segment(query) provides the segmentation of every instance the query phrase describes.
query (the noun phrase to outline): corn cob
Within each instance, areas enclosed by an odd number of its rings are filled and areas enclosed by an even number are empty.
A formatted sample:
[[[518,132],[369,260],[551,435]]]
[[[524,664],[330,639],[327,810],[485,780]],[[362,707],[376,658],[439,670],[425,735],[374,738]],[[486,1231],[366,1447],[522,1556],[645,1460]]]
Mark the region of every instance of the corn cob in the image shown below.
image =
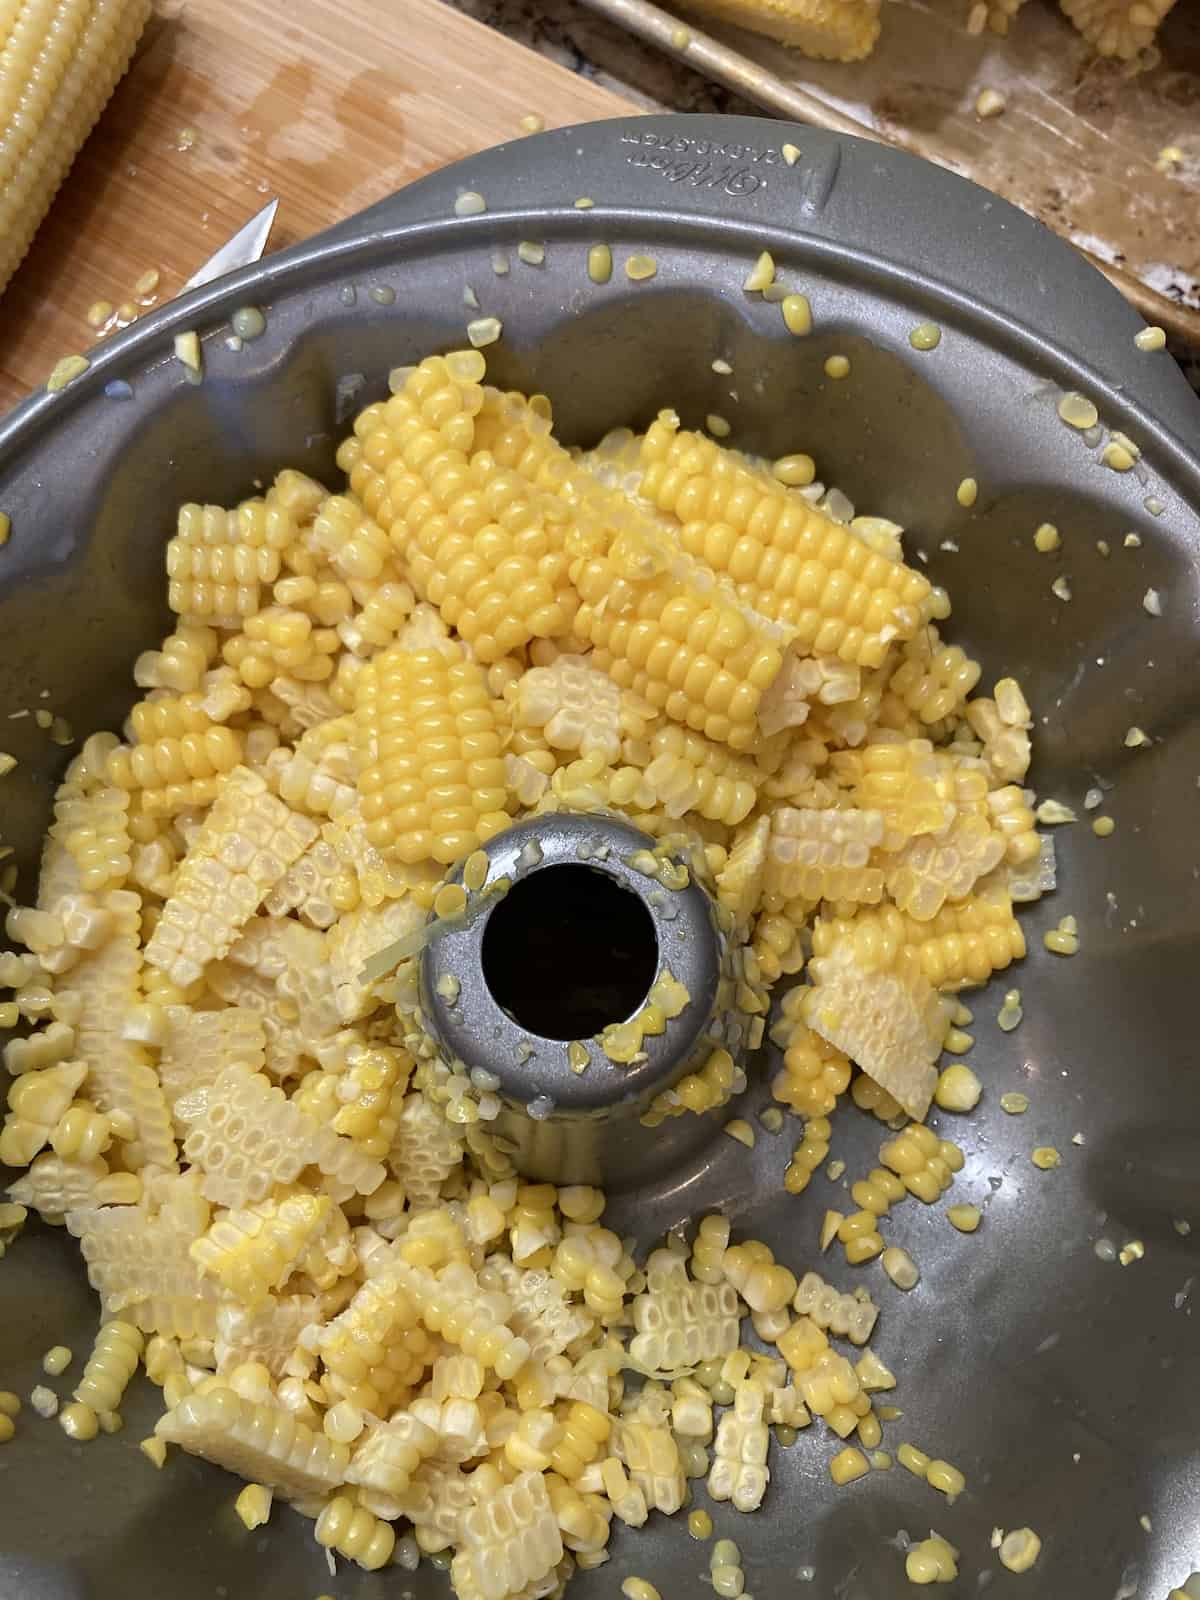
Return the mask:
[[[643,1368],[669,1370],[723,1357],[738,1346],[740,1318],[737,1296],[731,1285],[692,1285],[685,1280],[681,1286],[636,1296],[631,1307],[636,1333],[629,1346],[631,1357]]]
[[[295,537],[294,524],[284,509],[260,499],[245,502],[233,512],[214,506],[186,504],[180,508],[176,534],[167,545],[168,600],[172,610],[179,614],[185,627],[205,624],[232,629],[261,609],[262,585],[273,583],[280,573],[280,553]]]
[[[951,825],[936,836],[925,834],[913,839],[889,860],[885,875],[887,889],[898,909],[918,921],[928,922],[948,901],[963,901],[979,879],[1001,863],[1007,849],[1004,835],[992,828],[984,817],[959,814]],[[829,898],[852,898],[832,894]]]
[[[228,1211],[214,1221],[207,1232],[189,1246],[189,1254],[198,1267],[247,1309],[253,1309],[297,1271],[306,1271],[318,1287],[327,1287],[340,1273],[353,1269],[354,1259],[344,1218],[329,1196],[297,1191],[277,1200],[269,1200],[242,1211]],[[339,1241],[334,1217],[341,1222]]]
[[[664,1424],[624,1417],[618,1422],[613,1431],[615,1454],[627,1469],[630,1481],[643,1497],[647,1510],[657,1509],[671,1516],[682,1506],[688,1488],[678,1448],[669,1427]]]
[[[413,1477],[421,1463],[436,1454],[440,1441],[437,1432],[409,1412],[398,1412],[386,1423],[368,1430],[356,1446],[346,1473],[346,1482],[359,1487],[361,1502],[378,1515],[399,1515],[398,1500],[409,1488]]]
[[[212,1339],[216,1330],[217,1294],[203,1279],[188,1256],[188,1249],[199,1230],[187,1219],[164,1211],[154,1218],[141,1206],[108,1206],[91,1210],[86,1208],[68,1212],[67,1227],[78,1238],[92,1286],[100,1296],[105,1320],[118,1316],[145,1331],[171,1336]]]
[[[594,1318],[582,1308],[570,1305],[560,1283],[543,1269],[522,1269],[504,1255],[497,1253],[490,1256],[477,1274],[480,1287],[489,1290],[497,1290],[507,1295],[511,1305],[508,1321],[513,1331],[529,1344],[532,1359],[543,1364],[589,1334],[595,1326]]]
[[[36,1211],[48,1224],[61,1224],[69,1212],[98,1204],[97,1195],[100,1186],[109,1176],[109,1166],[101,1157],[84,1163],[62,1158],[48,1151],[37,1156],[24,1174],[9,1186],[7,1192],[11,1201]]]
[[[786,900],[801,897],[808,900],[837,899],[872,904],[882,899],[884,873],[870,863],[872,847],[881,843],[885,821],[881,812],[868,810],[803,810],[782,805],[773,811],[764,884],[766,892]]]
[[[333,1393],[380,1417],[407,1400],[437,1353],[437,1345],[421,1325],[416,1305],[388,1264],[381,1274],[363,1284],[344,1311],[328,1322],[306,1331],[303,1342],[320,1356],[325,1368],[325,1381]]]
[[[674,725],[658,728],[635,757],[657,802],[671,819],[679,819],[689,812],[730,826],[741,822],[748,816],[757,801],[756,772],[753,763],[708,740],[703,734]]]
[[[1100,55],[1132,60],[1152,45],[1158,25],[1175,4],[1175,0],[1060,0],[1062,11]]]
[[[865,1291],[859,1290],[852,1294],[839,1292],[821,1278],[817,1273],[810,1271],[800,1280],[792,1305],[798,1315],[810,1317],[817,1326],[839,1337],[848,1337],[854,1344],[863,1345],[869,1339],[878,1316],[878,1309]]]
[[[814,654],[833,655],[860,666],[879,667],[891,642],[913,636],[930,586],[920,574],[872,552],[867,545],[804,500],[748,466],[736,455],[660,417],[647,432],[641,449],[645,470],[641,492],[663,511],[674,511],[682,525],[679,542],[687,553],[733,581],[741,597],[756,610],[794,629],[799,643]]]
[[[119,787],[94,788],[85,793],[69,783],[59,788],[55,803],[55,821],[50,834],[63,843],[76,865],[80,890],[91,894],[107,888],[122,888],[132,869],[131,844],[129,828],[130,793]]]
[[[923,738],[871,744],[856,754],[851,790],[856,804],[866,810],[880,810],[884,819],[882,849],[891,852],[899,849],[917,834],[938,833],[955,819],[953,805],[940,793],[938,765],[931,744]]]
[[[541,729],[548,744],[554,749],[599,755],[608,766],[616,763],[620,756],[623,738],[643,738],[654,715],[649,707],[640,707],[634,696],[621,690],[607,675],[591,665],[587,658],[567,653],[559,655],[550,665],[530,668],[516,682],[513,698],[513,726],[518,729]]]
[[[813,958],[808,969],[814,986],[806,992],[802,1015],[811,1028],[840,1049],[900,1102],[909,1115],[920,1117],[927,1110],[937,1079],[934,1063],[941,1049],[945,1023],[938,996],[924,976],[916,953],[903,942],[903,918],[891,907],[878,916],[861,913],[851,920],[847,934],[832,944],[828,954]]]
[[[357,685],[357,716],[365,763],[358,783],[367,835],[373,845],[409,864],[431,859],[449,865],[508,824],[507,795],[499,722],[479,667],[448,651],[412,652],[394,648],[384,652],[363,670]]]
[[[194,1090],[210,1087],[230,1062],[243,1063],[253,1071],[262,1070],[265,1057],[265,1034],[261,1017],[255,1012],[233,1006],[221,1011],[197,1011],[183,1005],[171,1005],[163,1011],[165,1027],[158,1062],[159,1080],[172,1112],[180,1097]]]
[[[156,1073],[144,1048],[124,1035],[128,1011],[139,1002],[138,980],[142,957],[138,947],[141,903],[137,894],[127,890],[107,890],[101,902],[112,917],[112,931],[106,942],[75,964],[64,992],[72,995],[80,1013],[75,1042],[76,1055],[88,1066],[88,1090],[99,1109],[120,1114],[132,1121],[135,1136],[124,1147],[124,1160],[132,1171],[149,1162],[172,1171],[176,1165],[176,1150],[170,1111]]]
[[[256,1068],[260,1065],[275,1079],[282,1082],[302,1071],[308,1044],[297,1025],[298,1007],[282,999],[273,983],[257,974],[228,962],[214,961],[206,968],[205,979],[208,988],[230,1008],[256,1016],[262,1028],[264,1044],[264,1058],[260,1064],[255,1055],[243,1051],[247,1064]],[[216,1070],[221,1070],[229,1062],[222,1060]]]
[[[232,1388],[215,1384],[204,1392],[189,1395],[157,1421],[155,1435],[253,1482],[265,1484],[283,1499],[303,1502],[334,1490],[343,1480],[350,1456],[349,1448],[311,1430],[279,1404],[257,1404],[238,1395]]]
[[[226,775],[216,801],[180,867],[172,894],[145,950],[145,960],[185,987],[201,976],[207,962],[224,957],[242,925],[255,913],[263,898],[317,835],[317,826],[269,794],[263,780],[243,766]]]
[[[707,1484],[710,1498],[717,1501],[730,1500],[738,1511],[747,1512],[758,1508],[761,1504],[770,1475],[766,1465],[768,1446],[768,1431],[765,1419],[766,1394],[762,1384],[748,1380],[738,1386],[732,1409],[723,1416],[717,1430],[714,1457]]]
[[[295,1354],[303,1329],[318,1319],[320,1312],[319,1300],[313,1295],[275,1295],[253,1309],[231,1302],[223,1302],[217,1307],[214,1352],[218,1373],[228,1372],[245,1363],[261,1363],[276,1380],[284,1376]]]
[[[0,292],[20,263],[59,186],[128,65],[151,9],[144,0],[28,0],[7,12],[3,32],[4,88],[0,95],[0,177]]]
[[[358,783],[363,764],[352,737],[352,724],[350,718],[338,718],[335,723],[321,725],[321,740],[312,740],[306,734],[295,748],[283,746],[271,751],[263,764],[263,775],[274,791],[289,806],[313,815],[335,819],[355,810],[358,804]],[[346,734],[341,738],[331,737],[335,732]]]
[[[548,1495],[544,1477],[538,1472],[524,1472],[507,1485],[497,1485],[494,1495],[481,1496],[461,1514],[458,1549],[451,1564],[451,1580],[459,1600],[503,1600],[521,1595],[552,1572],[562,1559],[563,1546],[557,1520]]]

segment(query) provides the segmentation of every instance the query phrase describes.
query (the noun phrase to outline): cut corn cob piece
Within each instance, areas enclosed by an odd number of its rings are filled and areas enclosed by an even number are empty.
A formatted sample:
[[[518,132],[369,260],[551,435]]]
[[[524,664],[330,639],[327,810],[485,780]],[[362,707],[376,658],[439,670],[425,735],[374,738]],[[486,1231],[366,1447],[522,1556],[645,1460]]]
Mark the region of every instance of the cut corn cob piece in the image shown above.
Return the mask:
[[[423,1095],[411,1094],[404,1102],[391,1148],[387,1158],[389,1166],[403,1187],[410,1203],[415,1209],[436,1205],[442,1184],[462,1163],[464,1149],[461,1137],[430,1104]]]
[[[625,1416],[613,1429],[614,1451],[628,1472],[631,1485],[641,1493],[648,1510],[659,1510],[670,1516],[681,1508],[688,1489],[678,1447],[668,1425]]]
[[[4,288],[24,256],[58,188],[129,63],[150,12],[149,0],[57,0],[53,3],[15,5],[8,10],[3,22],[4,85],[0,95],[0,187],[0,292]]]
[[[654,715],[650,707],[639,707],[635,696],[620,690],[610,677],[590,664],[586,657],[566,653],[558,656],[550,665],[531,668],[522,675],[514,688],[513,727],[543,729],[547,743],[554,749],[599,755],[607,764],[615,764],[620,757],[623,738],[643,738]]]
[[[414,652],[395,647],[378,655],[360,674],[356,687],[358,727],[365,757],[359,785],[367,836],[376,848],[409,864],[432,860],[448,865],[468,853],[508,824],[506,775],[502,756],[500,724],[480,667],[452,653],[434,650]]]
[[[272,584],[280,574],[281,552],[295,539],[295,526],[284,507],[259,499],[247,501],[233,511],[187,503],[179,509],[176,535],[167,545],[168,602],[187,627],[202,624],[235,629],[245,619],[261,611],[262,586]]]
[[[351,1271],[356,1263],[344,1217],[329,1196],[299,1191],[277,1200],[268,1200],[244,1211],[228,1211],[214,1221],[207,1232],[189,1246],[189,1254],[198,1267],[245,1308],[253,1310],[296,1271],[306,1271],[318,1287],[327,1287],[342,1273]],[[339,1240],[335,1217],[341,1225]]]
[[[319,1301],[312,1295],[276,1295],[252,1309],[228,1301],[217,1308],[214,1352],[218,1373],[227,1372],[242,1364],[255,1363],[262,1364],[275,1379],[283,1378],[297,1348],[302,1331],[319,1317]]]
[[[369,1194],[385,1179],[384,1167],[359,1153],[350,1141],[315,1123],[264,1076],[242,1062],[228,1065],[210,1089],[196,1091],[191,1102],[177,1105],[177,1113],[190,1125],[184,1147],[187,1160],[202,1171],[204,1194],[213,1201],[236,1209],[265,1200],[275,1186],[294,1183],[305,1165],[314,1164],[328,1177],[349,1185],[353,1192]]]
[[[86,1161],[60,1157],[56,1152],[46,1151],[36,1157],[26,1172],[7,1189],[10,1200],[37,1212],[46,1222],[60,1225],[71,1211],[97,1204],[98,1188],[109,1175],[108,1163],[101,1157]]]
[[[885,876],[887,889],[898,909],[919,922],[928,923],[948,901],[961,901],[968,895],[978,880],[999,865],[1006,853],[1006,837],[992,828],[984,817],[959,814],[949,828],[936,835],[923,834],[909,841],[888,863]],[[842,894],[826,897],[851,899],[855,896]]]
[[[67,1226],[78,1239],[92,1286],[100,1296],[105,1318],[119,1317],[145,1331],[189,1338],[213,1339],[216,1329],[217,1291],[204,1281],[188,1255],[189,1246],[206,1223],[202,1217],[198,1228],[187,1217],[164,1210],[154,1217],[143,1206],[108,1206],[70,1211]]]
[[[163,1092],[173,1112],[178,1099],[192,1091],[210,1087],[229,1063],[238,1062],[257,1072],[265,1063],[266,1039],[262,1017],[255,1011],[232,1006],[220,1011],[198,1011],[183,1005],[167,1006],[162,1012],[165,1029],[158,1058],[158,1073]]]
[[[145,950],[145,959],[183,987],[201,977],[206,962],[224,957],[242,925],[255,913],[266,894],[317,836],[317,826],[271,795],[262,779],[243,766],[226,775],[218,797],[180,867],[174,888]]]
[[[854,61],[866,57],[873,49],[880,29],[878,0],[688,0],[687,9],[764,34],[817,60]]]
[[[882,841],[885,821],[881,812],[849,809],[807,810],[781,805],[773,811],[764,886],[767,892],[786,900],[801,898],[808,900],[830,899],[875,904],[882,898],[884,873],[871,863],[871,849]]]
[[[543,1364],[589,1334],[595,1326],[595,1319],[583,1308],[569,1303],[561,1285],[549,1272],[540,1268],[520,1268],[509,1258],[497,1253],[490,1256],[477,1275],[483,1289],[501,1291],[508,1296],[511,1306],[508,1320],[511,1328],[529,1344],[532,1360]]]
[[[717,1430],[713,1462],[708,1479],[708,1493],[713,1500],[730,1500],[737,1510],[746,1512],[759,1508],[770,1476],[766,1463],[768,1448],[768,1430],[765,1418],[766,1392],[760,1383],[751,1380],[738,1385],[732,1410],[723,1416]]]
[[[810,1271],[801,1278],[792,1303],[795,1311],[800,1315],[809,1317],[818,1327],[839,1337],[848,1337],[854,1344],[863,1345],[870,1338],[878,1315],[878,1309],[864,1290],[858,1290],[852,1294],[840,1292],[823,1280],[818,1273]]]
[[[906,945],[895,942],[890,961],[879,960],[874,928],[855,929],[856,917],[846,938],[837,941],[828,954],[812,959],[809,969],[814,986],[805,993],[804,1017],[810,1027],[848,1055],[912,1116],[920,1118],[928,1108],[938,1079],[934,1064],[941,1050],[945,1024],[941,1002],[922,972],[917,955]]]
[[[681,1284],[637,1296],[631,1308],[636,1332],[629,1346],[630,1355],[643,1369],[667,1372],[725,1356],[738,1345],[740,1320],[738,1297],[731,1284],[711,1285],[687,1283],[686,1274]]]
[[[562,1538],[542,1473],[525,1471],[508,1484],[498,1483],[490,1495],[485,1492],[461,1514],[458,1550],[451,1564],[451,1579],[459,1600],[503,1600],[523,1594],[553,1571],[563,1556]]]
[[[63,988],[79,1012],[74,1052],[88,1066],[88,1095],[103,1112],[120,1114],[132,1121],[136,1136],[124,1145],[124,1161],[132,1171],[148,1163],[173,1171],[177,1155],[170,1111],[157,1075],[144,1048],[124,1035],[128,1012],[139,1002],[138,980],[143,956],[139,949],[141,900],[132,890],[108,890],[102,897],[103,907],[112,919],[109,939],[74,965]]]
[[[641,492],[663,511],[673,511],[683,525],[678,537],[685,552],[733,582],[743,599],[761,613],[793,628],[799,643],[815,654],[837,656],[848,663],[879,667],[890,643],[915,634],[930,587],[921,575],[872,551],[863,541],[738,456],[660,417],[647,432],[642,447],[644,473]]]
[[[279,1404],[258,1404],[237,1394],[232,1388],[216,1384],[205,1392],[189,1394],[155,1424],[156,1436],[252,1481],[267,1486],[283,1499],[305,1501],[330,1492],[343,1482],[350,1457],[349,1448],[309,1428]]]

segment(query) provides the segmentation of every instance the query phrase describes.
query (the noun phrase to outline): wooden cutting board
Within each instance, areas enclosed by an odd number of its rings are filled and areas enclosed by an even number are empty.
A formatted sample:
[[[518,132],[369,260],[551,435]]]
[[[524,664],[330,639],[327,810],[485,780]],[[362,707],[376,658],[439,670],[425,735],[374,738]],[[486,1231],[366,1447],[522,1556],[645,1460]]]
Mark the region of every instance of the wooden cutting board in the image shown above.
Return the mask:
[[[293,244],[449,162],[518,135],[522,116],[538,112],[549,127],[631,113],[636,107],[432,0],[194,0],[157,12],[129,72],[70,172],[25,262],[0,301],[0,411],[44,381],[61,355],[85,352],[96,336],[85,315],[98,300],[129,301],[138,278],[152,266],[162,274],[157,302],[177,294],[185,279],[273,194],[281,200],[271,248]]]

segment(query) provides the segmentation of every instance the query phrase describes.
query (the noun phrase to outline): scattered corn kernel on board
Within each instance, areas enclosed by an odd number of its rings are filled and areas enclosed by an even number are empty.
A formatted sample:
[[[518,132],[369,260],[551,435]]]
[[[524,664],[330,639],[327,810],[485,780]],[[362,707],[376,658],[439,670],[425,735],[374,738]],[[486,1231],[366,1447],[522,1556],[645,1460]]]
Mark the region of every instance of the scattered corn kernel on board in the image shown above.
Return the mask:
[[[1006,38],[966,33],[967,0],[889,0],[879,41],[869,59],[852,63],[813,61],[763,35],[688,12],[684,3],[663,8],[643,0],[582,0],[588,6],[772,111],[814,125],[879,139],[936,162],[991,189],[1030,213],[1090,256],[1144,315],[1193,345],[1200,345],[1200,8],[1182,2],[1169,13],[1158,34],[1159,66],[1132,77],[1121,62],[1099,60],[1053,5],[1035,0],[1021,8]],[[980,118],[974,107],[985,88],[997,91],[1007,100],[1002,114]],[[702,180],[684,170],[692,154],[683,150],[674,156],[680,185]],[[1177,164],[1159,161],[1160,152],[1174,148],[1181,154]]]
[[[23,265],[0,300],[0,411],[43,382],[62,356],[83,351],[97,337],[87,313],[98,301],[134,312],[176,294],[195,269],[273,194],[282,199],[271,248],[299,241],[455,159],[518,135],[521,116],[536,110],[550,127],[630,112],[628,104],[432,0],[405,0],[403,24],[368,0],[332,5],[310,0],[288,5],[285,17],[268,0],[210,0],[157,6],[133,63],[68,175]],[[151,269],[161,274],[153,290],[141,297],[134,286]]]

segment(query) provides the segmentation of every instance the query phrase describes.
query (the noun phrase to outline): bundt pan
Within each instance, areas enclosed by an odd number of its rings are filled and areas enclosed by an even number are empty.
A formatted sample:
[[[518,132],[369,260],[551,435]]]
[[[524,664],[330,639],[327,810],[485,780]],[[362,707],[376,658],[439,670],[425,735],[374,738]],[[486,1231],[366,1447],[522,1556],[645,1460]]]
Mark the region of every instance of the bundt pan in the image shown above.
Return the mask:
[[[717,1529],[741,1545],[748,1589],[760,1599],[880,1600],[909,1595],[898,1533],[943,1532],[963,1553],[953,1595],[1162,1596],[1200,1563],[1200,1348],[1190,1310],[1200,1228],[1200,1078],[1194,1004],[1200,949],[1200,585],[1200,407],[1167,356],[1134,347],[1140,319],[1090,267],[1025,214],[947,172],[874,144],[754,118],[645,117],[557,131],[469,158],[301,246],[168,305],[99,348],[87,373],[58,395],[38,394],[0,425],[0,502],[15,530],[0,556],[0,713],[46,701],[81,733],[118,724],[131,703],[130,662],[164,631],[162,552],[179,501],[235,501],[287,463],[335,483],[334,448],[358,405],[384,394],[388,368],[464,342],[466,285],[504,330],[487,356],[494,382],[550,394],[564,439],[584,443],[673,404],[690,427],[717,411],[734,423],[734,442],[771,456],[802,448],[857,505],[905,525],[910,556],[953,593],[953,635],[984,663],[987,680],[1017,675],[1036,710],[1036,789],[1075,806],[1100,783],[1117,832],[1098,840],[1085,822],[1058,830],[1060,888],[1026,919],[1031,959],[972,1000],[982,1107],[953,1126],[968,1155],[954,1193],[984,1206],[984,1227],[971,1239],[954,1233],[941,1208],[901,1207],[893,1234],[921,1263],[921,1285],[905,1297],[869,1268],[883,1310],[875,1345],[901,1378],[892,1445],[907,1437],[963,1467],[969,1489],[952,1509],[902,1469],[835,1490],[819,1426],[773,1456],[765,1509],[748,1518],[714,1506]],[[180,1454],[159,1474],[136,1449],[158,1413],[158,1393],[142,1384],[127,1397],[125,1432],[81,1447],[25,1410],[17,1439],[0,1450],[0,1595],[6,1600],[105,1600],[170,1592],[174,1599],[429,1596],[448,1592],[441,1572],[328,1570],[307,1526],[282,1509],[256,1534],[235,1519],[233,1479]],[[798,1268],[815,1264],[819,1218],[844,1192],[823,1175],[796,1198],[781,1183],[797,1127],[748,1149],[726,1137],[687,1151],[616,1196],[614,1224],[645,1239],[718,1207]],[[0,1385],[28,1395],[51,1343],[88,1348],[97,1311],[71,1240],[31,1226],[0,1266]],[[649,1576],[668,1597],[700,1593],[708,1562],[678,1517],[616,1534],[610,1564],[573,1580],[577,1597],[613,1595],[626,1574]],[[19,766],[5,781],[5,838],[16,846],[27,893],[63,755],[27,718],[3,724]],[[814,333],[791,338],[776,306],[742,293],[748,266],[763,248],[813,302]],[[1080,391],[1143,452],[1133,471],[1109,471],[1095,442],[1057,417],[1063,391]],[[835,1153],[852,1177],[874,1162],[880,1126],[849,1109],[835,1123]],[[1025,1524],[1045,1541],[1035,1572],[1018,1578],[997,1566],[989,1531]],[[1067,962],[1042,952],[1040,933],[1068,911],[1079,918],[1082,952]],[[235,353],[224,345],[232,312],[250,302],[267,311],[267,333]],[[204,382],[195,384],[172,354],[173,335],[192,328],[204,338]],[[767,1098],[771,1061],[751,1058],[740,1112],[751,1119]],[[1013,1034],[995,1027],[1001,989],[1018,981],[1025,1019]],[[1097,1240],[1142,1241],[1145,1257],[1123,1267],[1096,1254]],[[612,282],[589,282],[586,253],[598,241],[614,247]],[[1061,553],[1038,555],[1031,535],[1046,520],[1062,530]],[[652,280],[629,282],[622,263],[634,251],[656,258]],[[925,321],[942,329],[936,350],[916,352],[908,334]],[[1039,1172],[1029,1152],[1046,1143],[1064,1152],[1060,1170]],[[486,197],[486,213],[457,217],[454,199],[468,189]],[[1027,1090],[1029,1113],[1006,1118],[1001,1092]],[[849,357],[850,376],[830,382],[822,365],[832,352]],[[516,260],[520,240],[544,241],[543,266]],[[954,494],[968,475],[981,486],[970,510]],[[506,277],[492,271],[496,249],[514,256]],[[1149,588],[1162,596],[1161,617],[1142,607]],[[1153,742],[1127,748],[1132,724]]]

